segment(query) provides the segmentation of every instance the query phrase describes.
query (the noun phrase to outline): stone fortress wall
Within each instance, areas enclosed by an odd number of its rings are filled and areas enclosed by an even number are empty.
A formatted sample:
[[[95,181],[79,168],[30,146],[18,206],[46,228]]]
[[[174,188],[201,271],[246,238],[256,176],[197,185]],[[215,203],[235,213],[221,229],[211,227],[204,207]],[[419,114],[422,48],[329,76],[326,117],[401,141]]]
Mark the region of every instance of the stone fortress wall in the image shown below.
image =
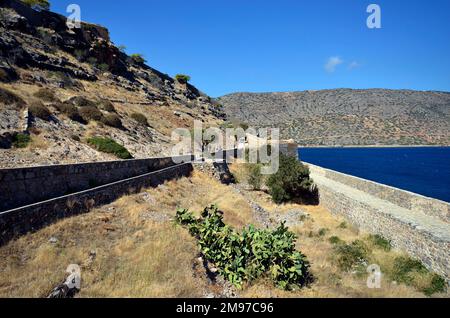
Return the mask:
[[[320,204],[326,207],[330,212],[344,217],[351,223],[357,227],[368,232],[381,235],[390,240],[393,246],[404,250],[410,255],[422,261],[426,267],[449,279],[450,279],[450,204],[445,202],[426,197],[413,193],[334,171],[313,165],[308,164],[312,177],[319,188],[320,198]]]

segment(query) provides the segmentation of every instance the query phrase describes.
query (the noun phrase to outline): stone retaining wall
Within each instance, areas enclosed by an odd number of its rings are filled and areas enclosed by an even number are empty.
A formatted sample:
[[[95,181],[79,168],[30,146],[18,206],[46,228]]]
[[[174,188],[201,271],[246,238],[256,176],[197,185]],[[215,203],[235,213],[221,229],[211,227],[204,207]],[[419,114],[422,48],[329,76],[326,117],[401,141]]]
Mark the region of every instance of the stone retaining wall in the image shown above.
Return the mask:
[[[124,195],[141,192],[141,188],[154,187],[165,182],[165,181],[185,176],[189,176],[193,169],[192,164],[188,163],[184,163],[161,170],[130,178],[80,192],[56,198],[46,201],[12,210],[0,213],[0,246],[13,239],[29,232],[33,232],[60,219],[87,212],[94,207],[110,203]]]
[[[450,204],[398,189],[312,165],[308,164],[311,171],[311,176],[319,187],[320,199],[320,204],[324,206],[331,212],[343,216],[351,223],[359,228],[371,233],[381,235],[391,241],[393,246],[402,249],[412,256],[422,261],[427,268],[445,277],[449,282],[450,276],[450,224],[448,214]]]
[[[171,157],[153,158],[137,160],[129,160],[61,165],[42,166],[25,168],[9,169],[0,169],[0,211],[4,211],[30,204],[73,193],[82,191],[97,186],[103,185],[124,179],[141,175],[175,165]],[[193,156],[181,156],[177,162],[189,162],[193,160]]]
[[[421,195],[403,190],[356,177],[348,175],[331,170],[311,165],[310,164],[313,173],[322,175],[332,180],[348,185],[377,197],[388,201],[401,207],[441,218],[443,221],[450,222],[450,204],[446,202],[431,198],[425,197]]]

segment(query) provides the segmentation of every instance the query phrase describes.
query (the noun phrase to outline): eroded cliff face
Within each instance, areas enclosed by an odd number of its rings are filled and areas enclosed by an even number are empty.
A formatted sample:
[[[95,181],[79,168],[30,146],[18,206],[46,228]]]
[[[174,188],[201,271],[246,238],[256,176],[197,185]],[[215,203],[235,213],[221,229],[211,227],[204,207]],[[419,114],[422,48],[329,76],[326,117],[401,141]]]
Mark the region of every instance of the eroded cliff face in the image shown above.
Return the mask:
[[[83,22],[81,28],[68,29],[65,16],[46,11],[36,11],[16,0],[3,0],[0,4],[0,137],[0,167],[40,164],[116,159],[111,155],[99,152],[86,144],[87,138],[94,136],[109,137],[126,147],[136,159],[169,153],[171,131],[176,128],[191,128],[194,120],[201,120],[207,125],[219,125],[225,117],[223,110],[217,103],[190,84],[180,83],[172,78],[146,65],[143,61],[129,56],[112,43],[107,28]],[[18,133],[31,134],[31,144],[23,149],[14,149],[13,140]],[[76,120],[73,111],[86,113],[85,106],[97,108],[95,119]],[[34,111],[37,103],[49,109],[50,115],[44,119]],[[136,119],[136,114],[144,115],[144,122]]]

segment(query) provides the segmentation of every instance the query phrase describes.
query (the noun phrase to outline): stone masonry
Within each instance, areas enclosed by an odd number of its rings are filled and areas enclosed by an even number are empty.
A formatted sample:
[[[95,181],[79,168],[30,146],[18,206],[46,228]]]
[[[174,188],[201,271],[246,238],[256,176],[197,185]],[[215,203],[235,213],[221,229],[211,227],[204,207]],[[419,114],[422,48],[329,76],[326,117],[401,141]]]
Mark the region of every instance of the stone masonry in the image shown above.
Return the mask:
[[[422,261],[427,268],[434,271],[443,276],[449,281],[450,277],[450,229],[449,214],[450,204],[398,189],[308,164],[312,177],[319,188],[320,196],[320,203],[327,208],[330,212],[344,216],[347,220],[359,228],[374,234],[379,234],[390,240],[393,246],[406,251],[410,255]]]

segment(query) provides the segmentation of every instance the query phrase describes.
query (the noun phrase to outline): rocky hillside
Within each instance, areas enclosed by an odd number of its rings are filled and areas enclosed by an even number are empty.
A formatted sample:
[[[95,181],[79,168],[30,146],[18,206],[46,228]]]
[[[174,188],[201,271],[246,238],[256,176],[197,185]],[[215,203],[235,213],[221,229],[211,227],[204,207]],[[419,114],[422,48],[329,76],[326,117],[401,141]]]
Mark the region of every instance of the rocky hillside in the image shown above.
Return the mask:
[[[179,127],[191,128],[195,119],[201,120],[208,125],[220,125],[225,117],[220,106],[194,87],[182,80],[176,80],[146,65],[144,59],[139,55],[128,56],[113,43],[106,28],[93,24],[83,23],[80,29],[67,29],[65,17],[48,11],[36,11],[16,0],[1,0],[0,5],[0,167],[13,167],[35,164],[50,164],[96,160],[107,160],[118,159],[112,154],[98,151],[98,145],[89,145],[89,138],[95,137],[110,138],[127,149],[135,159],[170,153],[170,135],[173,129]]]
[[[404,145],[450,145],[450,93],[442,92],[427,92],[404,90],[371,89],[367,90],[337,89],[333,90],[311,91],[284,93],[239,93],[223,96],[219,100],[224,106],[228,116],[237,120],[246,122],[252,125],[268,127],[280,127],[284,138],[293,138],[303,145]]]

